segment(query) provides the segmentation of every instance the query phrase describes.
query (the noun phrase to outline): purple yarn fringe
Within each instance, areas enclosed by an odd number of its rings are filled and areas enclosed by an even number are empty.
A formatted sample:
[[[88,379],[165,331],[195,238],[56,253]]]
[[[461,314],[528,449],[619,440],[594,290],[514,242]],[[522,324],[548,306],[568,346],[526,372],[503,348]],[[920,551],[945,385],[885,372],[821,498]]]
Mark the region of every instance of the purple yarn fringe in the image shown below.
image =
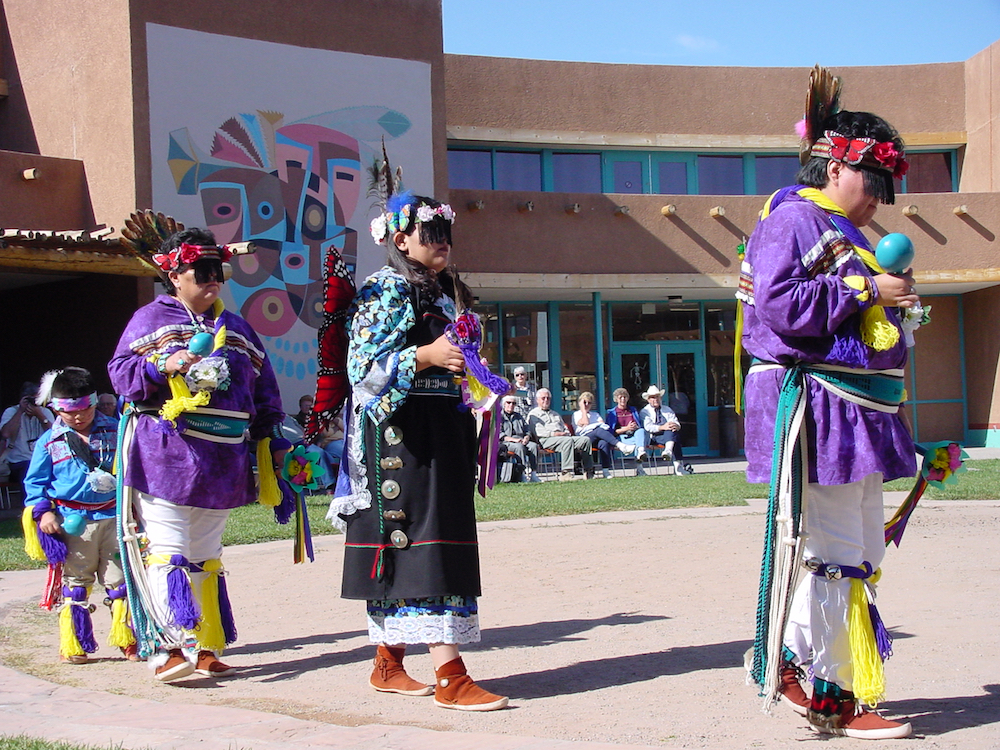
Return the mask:
[[[828,360],[847,366],[859,368],[867,368],[869,363],[867,347],[860,339],[836,333],[834,337],[834,343],[828,356]]]
[[[237,640],[237,632],[228,592],[225,576],[220,573],[218,585],[220,617],[225,637],[225,641],[228,646]]]
[[[887,660],[893,653],[892,648],[893,639],[885,627],[876,607],[873,603],[869,603],[869,611],[878,650],[880,656],[883,662]]]
[[[87,598],[86,587],[77,587],[64,587],[63,593],[65,598],[70,599],[75,602],[84,602],[83,606],[69,604],[73,629],[79,643],[85,653],[95,653],[99,648],[94,636],[93,625],[89,608],[86,604]]]
[[[126,584],[124,582],[117,587],[106,589],[106,594],[108,599],[113,600],[125,598],[127,594]]]
[[[200,619],[200,611],[194,599],[190,581],[185,571],[188,566],[188,561],[181,555],[173,555],[170,559],[170,565],[175,566],[167,575],[168,600],[169,609],[177,625],[188,630],[192,630],[197,626]]]
[[[38,535],[39,542],[42,549],[46,556],[48,563],[51,565],[61,564],[65,562],[68,550],[66,543],[57,537],[39,530]]]
[[[274,507],[274,513],[276,522],[283,525],[288,523],[294,513],[296,505],[296,497],[290,486],[286,481],[279,479],[278,484],[282,494],[282,499],[280,503]]]

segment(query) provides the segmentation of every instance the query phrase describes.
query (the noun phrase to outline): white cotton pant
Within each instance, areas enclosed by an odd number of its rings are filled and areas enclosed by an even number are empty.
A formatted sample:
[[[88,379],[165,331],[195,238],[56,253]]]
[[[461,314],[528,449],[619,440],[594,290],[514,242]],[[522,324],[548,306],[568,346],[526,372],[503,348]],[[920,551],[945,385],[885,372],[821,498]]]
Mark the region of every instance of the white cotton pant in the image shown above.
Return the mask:
[[[802,521],[804,538],[802,559],[816,558],[823,563],[861,567],[866,560],[877,570],[885,554],[882,474],[874,473],[857,482],[838,486],[807,485],[804,492]],[[793,597],[788,623],[784,635],[784,645],[794,653],[798,666],[811,667],[813,676],[836,684],[843,689],[853,691],[853,673],[848,636],[848,609],[851,579],[846,577],[835,581],[803,571],[803,576]]]
[[[178,505],[142,492],[137,492],[139,518],[149,541],[149,554],[166,556],[181,555],[191,562],[199,563],[222,558],[222,537],[230,509],[210,509]],[[167,576],[172,566],[165,564],[147,565],[147,576],[157,618],[168,625],[165,637],[178,647],[185,642],[184,630],[176,625],[169,610]],[[200,572],[190,574],[194,592],[199,592],[209,573]]]

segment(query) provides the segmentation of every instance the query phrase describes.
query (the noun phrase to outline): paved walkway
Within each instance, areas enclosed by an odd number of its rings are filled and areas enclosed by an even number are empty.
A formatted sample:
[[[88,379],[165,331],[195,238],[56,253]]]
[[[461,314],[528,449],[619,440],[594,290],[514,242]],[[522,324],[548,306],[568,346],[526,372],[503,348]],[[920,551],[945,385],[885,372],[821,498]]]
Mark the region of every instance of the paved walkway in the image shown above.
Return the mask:
[[[360,604],[339,600],[340,537],[317,538],[317,562],[292,567],[290,544],[279,542],[227,549],[227,565],[241,639],[226,657],[242,671],[235,680],[190,679],[167,686],[154,682],[145,667],[109,657],[79,668],[54,664],[57,642],[54,619],[33,606],[42,588],[44,571],[0,573],[0,631],[23,664],[20,668],[47,680],[0,666],[0,734],[24,734],[106,747],[227,750],[395,748],[550,750],[626,747],[797,748],[815,738],[797,717],[779,706],[771,717],[761,714],[754,690],[743,685],[742,656],[752,635],[763,501],[751,501],[747,507],[614,513],[481,524],[484,563],[483,644],[465,651],[471,673],[489,689],[511,695],[511,709],[479,715],[434,709],[429,700],[377,694],[366,685],[371,655]],[[896,643],[896,656],[888,663],[890,714],[910,716],[925,748],[992,749],[1000,745],[1000,563],[993,554],[1000,501],[924,503],[915,517],[902,546],[888,553],[879,603]],[[430,678],[427,652],[415,649],[407,664],[416,678]],[[841,748],[858,742],[837,740]]]

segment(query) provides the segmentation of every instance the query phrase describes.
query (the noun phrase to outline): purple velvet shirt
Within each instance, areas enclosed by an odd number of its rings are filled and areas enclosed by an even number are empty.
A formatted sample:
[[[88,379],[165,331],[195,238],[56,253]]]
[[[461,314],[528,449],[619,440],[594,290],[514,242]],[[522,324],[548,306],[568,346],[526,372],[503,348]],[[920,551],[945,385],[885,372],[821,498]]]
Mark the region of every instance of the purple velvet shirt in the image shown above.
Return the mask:
[[[843,281],[844,276],[872,276],[856,253],[830,251],[843,236],[830,221],[829,213],[793,194],[756,227],[747,245],[743,276],[752,280],[752,288],[742,289],[744,319],[743,346],[752,355],[764,361],[783,363],[824,363],[878,369],[904,368],[908,354],[903,338],[891,349],[879,352],[863,346],[858,337],[860,312],[874,302],[859,300],[859,292]],[[808,439],[810,482],[826,485],[853,483],[872,473],[881,472],[886,480],[915,475],[916,467],[912,438],[898,415],[872,410],[836,397],[811,378],[805,378],[809,403],[806,421]],[[745,451],[748,462],[747,477],[749,482],[770,482],[778,390],[786,371],[775,369],[748,376],[745,388]],[[847,339],[868,358],[867,365],[843,357],[843,343]],[[886,309],[888,319],[899,326],[895,311]],[[753,304],[747,304],[746,297],[752,295]]]
[[[128,449],[128,463],[125,482],[136,489],[180,505],[219,509],[234,508],[256,501],[248,443],[233,445],[216,443],[161,430],[156,416],[144,414],[139,416],[134,435]],[[157,411],[170,396],[166,379],[149,360],[162,352],[172,352],[185,348],[196,329],[186,308],[175,298],[162,295],[135,313],[124,331],[108,369],[115,392]],[[249,431],[252,439],[267,437],[284,418],[277,383],[261,343],[249,323],[226,310],[223,314],[227,328],[225,355],[229,366],[231,381],[227,389],[213,391],[209,407],[250,413]],[[210,332],[214,324],[210,312],[203,317]]]

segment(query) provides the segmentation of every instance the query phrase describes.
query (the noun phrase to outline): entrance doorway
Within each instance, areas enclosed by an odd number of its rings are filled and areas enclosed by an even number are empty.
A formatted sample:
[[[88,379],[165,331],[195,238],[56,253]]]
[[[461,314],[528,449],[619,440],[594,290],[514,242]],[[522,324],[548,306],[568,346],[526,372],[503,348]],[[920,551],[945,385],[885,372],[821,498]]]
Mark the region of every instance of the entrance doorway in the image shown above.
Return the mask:
[[[631,395],[630,404],[640,411],[647,404],[641,396],[652,383],[667,392],[663,399],[676,413],[682,426],[681,435],[685,455],[705,455],[709,451],[707,422],[708,418],[704,345],[700,342],[642,342],[612,343],[611,348],[611,388],[625,387]]]

